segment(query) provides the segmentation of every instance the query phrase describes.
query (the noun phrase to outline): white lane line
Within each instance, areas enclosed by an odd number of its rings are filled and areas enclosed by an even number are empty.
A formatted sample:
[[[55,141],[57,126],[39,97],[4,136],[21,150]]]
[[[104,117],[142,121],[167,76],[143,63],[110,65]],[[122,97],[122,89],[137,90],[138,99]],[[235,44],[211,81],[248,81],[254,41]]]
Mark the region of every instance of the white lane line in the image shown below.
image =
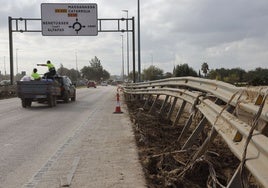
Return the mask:
[[[80,159],[80,157],[75,157],[75,158],[72,164],[72,168],[70,172],[69,171],[68,175],[61,178],[61,187],[69,187],[71,184],[71,182],[73,178],[75,172],[78,166]]]
[[[23,188],[35,188],[41,180],[43,175],[50,169],[53,164],[54,163],[61,157],[64,151],[80,133],[84,127],[88,125],[89,122],[94,115],[99,109],[95,109],[95,110],[91,112],[87,120],[78,127],[75,131],[73,135],[68,138],[64,144],[60,146],[57,150],[49,159],[41,168],[29,181],[29,182],[23,185]]]

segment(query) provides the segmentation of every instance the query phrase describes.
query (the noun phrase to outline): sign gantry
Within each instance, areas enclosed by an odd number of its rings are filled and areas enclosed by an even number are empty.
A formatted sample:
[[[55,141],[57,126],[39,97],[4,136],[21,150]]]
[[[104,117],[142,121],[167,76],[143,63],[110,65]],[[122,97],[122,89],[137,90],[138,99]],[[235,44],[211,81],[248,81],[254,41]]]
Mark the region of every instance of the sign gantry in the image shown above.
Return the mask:
[[[132,32],[132,42],[133,64],[133,82],[136,82],[135,67],[135,21],[134,17],[130,18],[115,18],[97,19],[97,4],[67,4],[61,3],[59,4],[45,3],[41,5],[41,10],[42,18],[16,18],[8,17],[9,31],[9,41],[10,63],[10,80],[12,85],[14,81],[13,60],[13,32],[41,32],[43,36],[96,36],[100,32]],[[41,23],[41,29],[29,29],[28,25],[37,21]],[[110,27],[115,25],[116,23],[117,27]],[[107,27],[103,27],[104,24]]]

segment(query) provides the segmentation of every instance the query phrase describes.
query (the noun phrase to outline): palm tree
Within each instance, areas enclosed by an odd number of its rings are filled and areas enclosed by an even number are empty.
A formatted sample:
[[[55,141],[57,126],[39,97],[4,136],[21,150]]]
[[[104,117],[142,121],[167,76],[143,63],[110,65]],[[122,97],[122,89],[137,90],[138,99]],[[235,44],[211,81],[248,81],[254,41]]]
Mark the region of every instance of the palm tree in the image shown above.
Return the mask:
[[[201,67],[201,69],[205,76],[206,78],[209,68],[208,64],[205,62],[204,62]]]

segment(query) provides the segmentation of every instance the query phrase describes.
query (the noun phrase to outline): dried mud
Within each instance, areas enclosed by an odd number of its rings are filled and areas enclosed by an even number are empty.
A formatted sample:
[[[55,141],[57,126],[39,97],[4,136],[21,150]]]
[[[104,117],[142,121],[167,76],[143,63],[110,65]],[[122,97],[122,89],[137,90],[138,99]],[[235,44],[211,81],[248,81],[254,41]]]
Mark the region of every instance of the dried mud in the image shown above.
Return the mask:
[[[0,100],[5,99],[17,97],[17,94],[15,92],[5,91],[0,91]]]
[[[186,150],[181,150],[181,146],[186,140],[190,133],[178,142],[178,138],[189,115],[188,113],[184,113],[177,125],[172,126],[172,121],[167,120],[156,112],[152,115],[148,113],[148,109],[143,109],[144,102],[137,101],[133,102],[126,102],[129,110],[131,120],[133,123],[133,128],[135,135],[136,142],[138,147],[139,157],[142,164],[148,187],[153,188],[171,187],[192,188],[215,187],[225,186],[227,185],[239,164],[239,160],[235,157],[218,135],[208,148],[207,152],[195,161],[190,161],[199,147],[204,141],[210,130],[210,126],[207,124],[205,129],[196,142],[192,147]],[[190,128],[193,130],[198,122],[199,122],[201,118],[197,113]],[[160,102],[157,106],[160,107]]]

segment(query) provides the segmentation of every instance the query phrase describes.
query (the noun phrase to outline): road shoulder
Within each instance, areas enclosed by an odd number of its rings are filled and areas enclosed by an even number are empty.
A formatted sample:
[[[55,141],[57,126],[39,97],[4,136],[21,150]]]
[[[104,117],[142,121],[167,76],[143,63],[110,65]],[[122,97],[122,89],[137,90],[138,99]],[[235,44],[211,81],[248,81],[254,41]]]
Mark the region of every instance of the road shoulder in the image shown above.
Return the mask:
[[[40,188],[49,187],[60,187],[67,186],[69,180],[71,179],[69,187],[78,187],[82,188],[95,187],[127,187],[129,188],[146,187],[145,180],[141,165],[139,162],[137,150],[130,120],[126,111],[122,114],[113,114],[115,106],[115,100],[107,101],[94,113],[94,117],[89,117],[86,123],[77,131],[61,156],[43,176],[36,187]]]

